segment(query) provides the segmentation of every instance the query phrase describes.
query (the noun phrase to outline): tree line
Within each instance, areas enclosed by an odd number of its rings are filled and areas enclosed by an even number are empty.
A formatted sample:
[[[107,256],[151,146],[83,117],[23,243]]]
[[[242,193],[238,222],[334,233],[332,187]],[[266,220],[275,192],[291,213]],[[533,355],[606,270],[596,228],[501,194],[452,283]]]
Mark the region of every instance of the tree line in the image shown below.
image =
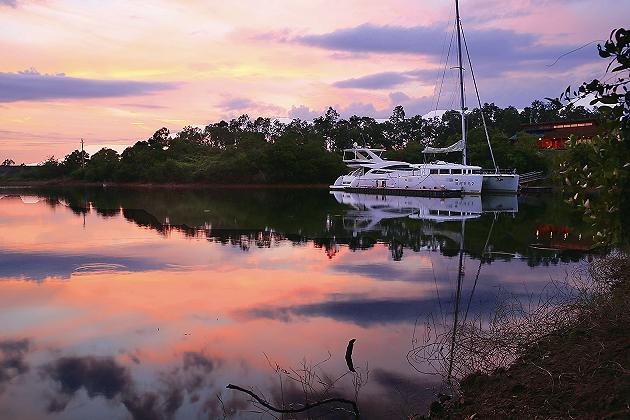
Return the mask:
[[[447,111],[441,117],[425,118],[419,115],[407,117],[402,106],[396,106],[388,120],[378,122],[375,118],[355,116],[344,120],[333,107],[311,122],[295,119],[288,123],[261,117],[252,120],[247,114],[231,120],[212,123],[203,128],[188,126],[173,134],[166,128],[159,129],[148,139],[140,141],[120,153],[105,147],[91,156],[77,149],[61,160],[51,157],[29,176],[43,179],[62,178],[123,182],[187,183],[192,182],[219,184],[252,183],[261,184],[296,183],[328,183],[347,170],[341,159],[343,149],[350,148],[354,143],[388,149],[385,157],[417,163],[432,157],[425,157],[421,152],[426,146],[443,147],[458,141],[460,137],[460,114],[456,111]],[[513,107],[501,108],[493,104],[484,104],[483,109],[497,162],[500,167],[516,169],[521,172],[546,169],[551,164],[546,152],[536,149],[535,139],[520,133],[521,124],[546,121],[598,117],[598,113],[580,106],[561,106],[553,102],[534,101],[531,105],[520,111]],[[470,164],[491,168],[492,164],[483,128],[480,109],[474,109],[467,114],[468,134],[468,159]],[[459,161],[460,154],[437,157],[441,159]]]

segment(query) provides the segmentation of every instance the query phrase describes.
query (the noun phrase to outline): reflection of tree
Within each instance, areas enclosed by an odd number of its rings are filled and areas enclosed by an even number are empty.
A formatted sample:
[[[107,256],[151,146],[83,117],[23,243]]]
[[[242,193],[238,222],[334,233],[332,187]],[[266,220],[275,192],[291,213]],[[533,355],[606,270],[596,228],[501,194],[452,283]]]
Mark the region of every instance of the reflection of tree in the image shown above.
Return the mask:
[[[335,202],[326,191],[276,190],[139,190],[121,189],[45,189],[34,191],[44,197],[51,207],[64,203],[76,214],[83,215],[93,209],[102,217],[114,217],[121,212],[125,219],[164,235],[177,232],[187,237],[201,237],[220,244],[238,247],[245,251],[254,248],[271,248],[286,240],[298,246],[309,243],[323,250],[329,258],[335,256],[340,246],[354,251],[370,249],[381,242],[389,249],[394,260],[402,260],[407,249],[416,252],[438,252],[445,256],[457,256],[459,239],[458,224],[454,222],[437,223],[425,220],[415,220],[403,217],[381,220],[368,230],[354,231],[345,222],[352,210]],[[487,213],[467,225],[465,249],[469,257],[491,263],[497,260],[508,260],[516,257],[525,259],[530,266],[554,264],[579,260],[583,254],[580,250],[593,234],[581,218],[568,210],[568,206],[555,197],[540,199],[526,197],[521,200],[519,213],[514,215],[501,215],[496,222],[495,234],[487,249],[491,251],[486,257],[479,254],[493,217]],[[552,224],[570,226],[569,246],[573,240],[577,249],[568,247],[551,249],[536,233],[539,227]],[[577,237],[585,238],[579,243],[574,242]]]

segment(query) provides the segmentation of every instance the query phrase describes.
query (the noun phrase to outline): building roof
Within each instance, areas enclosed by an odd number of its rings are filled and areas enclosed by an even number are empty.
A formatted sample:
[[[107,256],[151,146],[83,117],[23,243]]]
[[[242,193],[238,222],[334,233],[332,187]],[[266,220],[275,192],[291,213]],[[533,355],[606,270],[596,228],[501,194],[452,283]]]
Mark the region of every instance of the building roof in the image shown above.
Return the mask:
[[[590,138],[598,133],[598,124],[596,120],[592,119],[583,119],[579,120],[574,120],[556,121],[544,122],[533,124],[522,124],[521,129],[529,134],[536,135],[542,138],[549,139],[567,139],[570,135],[574,135],[580,138]]]

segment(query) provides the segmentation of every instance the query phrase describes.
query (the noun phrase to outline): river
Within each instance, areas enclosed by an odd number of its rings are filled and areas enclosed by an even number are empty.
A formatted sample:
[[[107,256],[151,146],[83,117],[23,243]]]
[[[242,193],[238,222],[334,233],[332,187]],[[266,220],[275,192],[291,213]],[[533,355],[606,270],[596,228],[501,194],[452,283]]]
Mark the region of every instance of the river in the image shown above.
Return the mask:
[[[408,351],[428,334],[427,325],[446,329],[455,316],[481,320],[490,315],[503,295],[524,301],[542,296],[552,280],[561,280],[587,258],[594,232],[556,195],[476,197],[457,199],[395,197],[339,193],[334,195],[323,189],[66,189],[0,188],[0,419],[220,418],[272,418],[238,392],[224,388],[231,383],[253,390],[276,406],[313,401],[326,395],[355,399],[355,382],[361,382],[357,400],[365,418],[400,418],[424,411],[444,385],[444,372],[429,362],[407,360]],[[344,357],[349,339],[356,339],[352,358],[357,374],[349,373]],[[347,418],[347,411],[329,411],[327,418]]]

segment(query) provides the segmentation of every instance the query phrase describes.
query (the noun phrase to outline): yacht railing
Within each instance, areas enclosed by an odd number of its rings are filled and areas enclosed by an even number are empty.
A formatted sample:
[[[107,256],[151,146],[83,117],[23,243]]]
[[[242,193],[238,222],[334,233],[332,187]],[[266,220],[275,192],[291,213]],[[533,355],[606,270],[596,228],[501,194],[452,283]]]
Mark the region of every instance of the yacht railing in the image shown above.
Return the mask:
[[[482,169],[482,174],[496,174],[509,175],[516,174],[516,169],[509,170],[507,169]]]

